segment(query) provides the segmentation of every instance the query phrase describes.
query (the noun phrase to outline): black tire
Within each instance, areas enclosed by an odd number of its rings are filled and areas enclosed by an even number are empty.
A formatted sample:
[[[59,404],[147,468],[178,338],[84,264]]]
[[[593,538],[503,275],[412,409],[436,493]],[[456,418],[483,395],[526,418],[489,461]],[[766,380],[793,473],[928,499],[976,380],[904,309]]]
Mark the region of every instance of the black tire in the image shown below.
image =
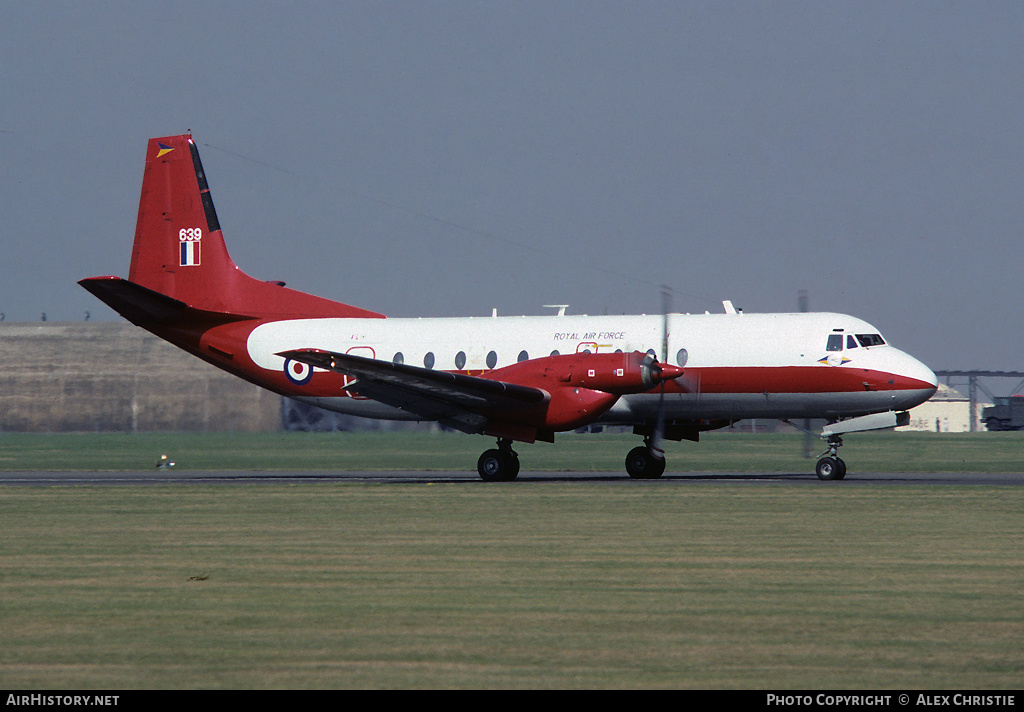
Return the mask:
[[[819,459],[816,466],[816,473],[818,478],[825,481],[834,481],[844,479],[846,472],[846,466],[844,461],[839,458],[830,456],[826,456]]]
[[[836,463],[839,471],[838,476],[834,479],[841,480],[845,477],[847,473],[847,469],[846,464],[843,460],[837,457],[836,459]]]
[[[484,481],[492,482],[511,481],[515,479],[519,472],[519,461],[515,453],[510,453],[495,449],[491,449],[484,452],[478,460],[478,472]]]
[[[639,445],[628,453],[625,460],[625,468],[630,477],[636,479],[656,479],[661,477],[665,469],[665,460],[661,458],[656,458],[652,456],[648,447]]]
[[[515,452],[508,452],[503,454],[507,461],[506,464],[508,469],[505,474],[503,481],[510,481],[515,480],[520,470],[520,464],[518,456]]]

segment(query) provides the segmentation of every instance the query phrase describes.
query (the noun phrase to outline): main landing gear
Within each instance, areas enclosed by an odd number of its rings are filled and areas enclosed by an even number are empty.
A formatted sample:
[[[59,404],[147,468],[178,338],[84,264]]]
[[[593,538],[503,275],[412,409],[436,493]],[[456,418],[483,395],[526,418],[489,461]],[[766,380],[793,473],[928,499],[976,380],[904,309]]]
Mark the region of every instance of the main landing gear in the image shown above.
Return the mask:
[[[497,442],[498,448],[485,451],[478,460],[478,471],[482,479],[489,482],[512,481],[518,476],[520,465],[517,453],[511,449],[512,440],[499,438]]]
[[[649,441],[645,439],[645,445],[633,448],[627,455],[625,462],[626,471],[632,479],[659,479],[665,471],[666,463],[663,452],[659,458],[651,447]]]
[[[847,471],[845,462],[837,456],[838,447],[843,444],[840,436],[836,435],[830,435],[827,440],[830,449],[817,461],[816,468],[816,474],[819,479],[827,481],[842,480],[845,476]]]

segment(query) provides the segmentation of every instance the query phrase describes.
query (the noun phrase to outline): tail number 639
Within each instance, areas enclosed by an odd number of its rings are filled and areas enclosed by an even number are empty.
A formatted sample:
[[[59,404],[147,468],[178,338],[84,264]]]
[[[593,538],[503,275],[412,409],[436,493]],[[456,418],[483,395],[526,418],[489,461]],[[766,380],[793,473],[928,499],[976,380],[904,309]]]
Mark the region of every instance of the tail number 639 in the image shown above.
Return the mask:
[[[188,241],[197,241],[201,240],[202,234],[202,229],[197,227],[195,228],[182,228],[179,232],[179,240],[183,242]]]

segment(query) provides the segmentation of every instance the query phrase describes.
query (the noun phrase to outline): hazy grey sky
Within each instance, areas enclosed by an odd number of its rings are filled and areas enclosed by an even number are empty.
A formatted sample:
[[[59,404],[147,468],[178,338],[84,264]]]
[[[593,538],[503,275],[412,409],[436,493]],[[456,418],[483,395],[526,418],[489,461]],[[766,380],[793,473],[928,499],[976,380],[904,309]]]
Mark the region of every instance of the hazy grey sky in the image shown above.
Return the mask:
[[[658,312],[661,283],[673,286],[676,311],[720,311],[723,298],[751,312],[796,310],[798,289],[808,290],[811,309],[846,312],[873,322],[889,340],[936,368],[1023,369],[1024,347],[1024,2],[454,2],[0,2],[0,310],[8,321],[118,318],[75,283],[85,276],[127,275],[147,138],[192,131],[200,149],[229,249],[240,267],[254,276],[396,316],[541,314],[543,305],[568,303],[573,314]]]

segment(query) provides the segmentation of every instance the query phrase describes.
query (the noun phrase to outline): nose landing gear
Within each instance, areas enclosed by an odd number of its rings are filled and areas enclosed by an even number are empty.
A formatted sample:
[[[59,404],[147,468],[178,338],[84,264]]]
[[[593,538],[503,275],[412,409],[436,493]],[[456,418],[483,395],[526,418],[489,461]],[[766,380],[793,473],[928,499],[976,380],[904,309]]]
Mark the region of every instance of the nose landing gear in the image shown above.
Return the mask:
[[[842,480],[845,476],[847,471],[845,462],[837,455],[838,446],[842,445],[842,438],[837,435],[830,435],[827,440],[829,447],[828,451],[817,461],[816,468],[816,474],[819,479],[827,481]]]

